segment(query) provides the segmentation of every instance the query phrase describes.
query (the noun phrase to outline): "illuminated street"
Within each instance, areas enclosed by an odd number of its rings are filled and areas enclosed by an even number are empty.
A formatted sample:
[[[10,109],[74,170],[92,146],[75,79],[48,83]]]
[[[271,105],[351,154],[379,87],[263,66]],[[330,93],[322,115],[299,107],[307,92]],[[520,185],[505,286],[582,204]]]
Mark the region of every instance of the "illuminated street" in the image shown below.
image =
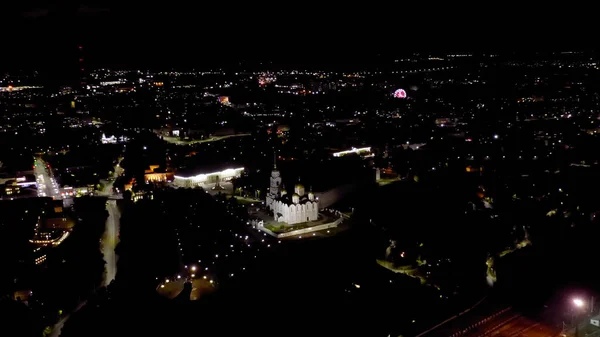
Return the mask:
[[[250,136],[250,134],[246,133],[242,133],[244,134],[229,135],[225,136],[217,136],[206,139],[196,140],[191,140],[187,141],[178,139],[178,137],[163,137],[164,140],[172,144],[181,145],[190,145],[211,142],[218,141],[226,139],[233,137],[241,137]]]
[[[97,195],[102,196],[106,196],[120,198],[122,194],[116,193],[113,189],[114,182],[116,178],[123,174],[124,169],[118,164],[114,165],[113,174],[108,180],[103,180],[104,185],[103,190],[97,192]],[[122,160],[122,158],[119,159]]]
[[[102,241],[102,247],[101,247],[105,262],[105,274],[103,279],[104,285],[108,285],[115,277],[117,269],[117,258],[115,252],[115,248],[118,242],[119,224],[121,215],[116,203],[116,200],[108,200],[107,205],[108,217],[106,221],[106,229]]]
[[[526,336],[529,337],[550,337],[557,336],[560,331],[558,328],[547,325],[524,316],[520,313],[513,311],[510,307],[492,314],[483,316],[476,309],[463,316],[450,320],[446,323],[425,333],[421,334],[424,337],[435,337],[450,336],[473,337],[487,336],[510,337]]]
[[[35,165],[34,170],[38,191],[38,196],[43,197],[51,197],[56,199],[60,199],[59,187],[51,171],[46,162],[39,157],[35,158]]]
[[[120,220],[121,215],[117,205],[116,200],[108,200],[106,208],[108,212],[108,217],[106,221],[106,227],[101,247],[105,262],[106,262],[103,283],[106,286],[115,278],[117,269],[117,258],[115,252],[115,248],[119,239],[118,237]],[[114,169],[113,177],[105,187],[101,194],[108,196],[117,196],[113,190],[114,179],[123,173],[123,169],[117,164]]]
[[[64,325],[69,319],[71,316],[71,314],[67,314],[56,323],[52,329],[52,331],[49,335],[49,337],[57,337],[61,335],[62,329]],[[87,305],[87,300],[80,302],[77,306],[73,311],[73,313],[75,313],[81,309],[86,303]]]
[[[540,323],[519,315],[515,315],[495,325],[491,323],[483,325],[478,329],[476,329],[471,333],[466,334],[465,336],[475,336],[488,335],[512,337],[524,336],[531,337],[547,337],[556,336],[560,331],[557,329]]]

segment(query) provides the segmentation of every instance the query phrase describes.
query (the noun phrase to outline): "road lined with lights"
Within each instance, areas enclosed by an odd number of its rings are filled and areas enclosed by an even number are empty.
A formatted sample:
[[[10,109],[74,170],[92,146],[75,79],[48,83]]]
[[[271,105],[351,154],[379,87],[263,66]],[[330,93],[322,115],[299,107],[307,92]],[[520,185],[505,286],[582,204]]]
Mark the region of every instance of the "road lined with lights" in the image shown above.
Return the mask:
[[[106,222],[106,226],[102,241],[101,250],[103,254],[105,263],[105,271],[102,285],[106,286],[115,278],[117,269],[117,257],[115,253],[115,248],[119,240],[118,236],[120,223],[120,212],[114,199],[108,200],[106,208],[109,214]],[[53,327],[49,337],[59,337],[63,328],[64,324],[68,321],[72,314],[78,311],[87,304],[87,299],[78,304],[71,314],[67,314],[56,323]],[[117,164],[113,172],[113,177],[108,184],[106,184],[104,190],[97,194],[101,196],[114,197],[113,185],[115,179],[123,173],[123,169]],[[46,179],[45,175],[47,164],[37,157],[35,168],[36,180],[38,179],[38,174],[41,179]],[[45,181],[50,181],[56,183],[53,178]],[[58,187],[55,192],[58,194]],[[42,190],[38,186],[38,191]],[[116,199],[120,199],[119,194]]]
[[[107,205],[108,217],[106,221],[106,227],[102,242],[102,252],[104,256],[105,264],[105,273],[103,282],[105,286],[109,284],[115,278],[117,269],[117,257],[115,253],[115,248],[119,240],[118,236],[119,230],[120,217],[121,215],[116,203],[116,200],[108,200]]]
[[[553,337],[557,336],[560,331],[558,328],[546,325],[529,318],[525,317],[518,313],[509,310],[502,313],[479,321],[453,333],[447,337],[455,336],[466,337]]]
[[[106,286],[115,278],[117,270],[117,257],[115,253],[115,249],[119,239],[118,235],[119,231],[121,213],[117,206],[116,200],[107,200],[106,209],[108,212],[108,217],[106,220],[105,232],[103,236],[101,249],[105,260],[105,270],[103,282],[103,285]],[[117,164],[114,169],[113,177],[105,187],[101,194],[109,196],[114,195],[113,187],[115,179],[123,173],[123,169]]]
[[[120,200],[119,195],[120,197],[120,191],[113,191],[114,183],[116,179],[117,178],[123,174],[124,170],[118,163],[114,166],[113,171],[113,176],[106,180],[103,180],[104,186],[102,190],[95,193],[99,196],[104,196],[113,197],[116,195]],[[119,162],[123,160],[123,158],[119,158]]]
[[[517,337],[521,336],[528,337],[552,337],[557,336],[560,331],[558,328],[551,327],[520,315],[515,315],[506,321],[493,326],[487,325],[482,326],[482,329],[475,330],[471,333],[464,335],[471,337],[485,337],[489,336],[506,337]]]
[[[55,199],[61,199],[58,185],[49,166],[41,157],[36,157],[34,163],[34,172],[36,179],[36,184],[38,191],[38,197],[51,197]]]
[[[48,336],[49,337],[59,337],[62,331],[64,324],[68,321],[72,314],[76,313],[78,311],[84,306],[87,304],[87,300],[80,302],[71,314],[67,314],[62,318],[53,326],[52,331]]]
[[[539,322],[524,316],[508,307],[489,315],[481,315],[488,310],[484,306],[483,310],[468,310],[417,336],[418,337],[525,337],[556,337],[560,333],[560,329]]]
[[[176,139],[179,137],[163,137],[163,141],[164,140],[169,143],[179,145],[191,145],[203,143],[212,142],[223,140],[234,137],[244,137],[252,135],[247,133],[246,133],[242,133],[240,134],[221,136],[215,136],[207,139],[193,140],[186,141],[184,140]]]

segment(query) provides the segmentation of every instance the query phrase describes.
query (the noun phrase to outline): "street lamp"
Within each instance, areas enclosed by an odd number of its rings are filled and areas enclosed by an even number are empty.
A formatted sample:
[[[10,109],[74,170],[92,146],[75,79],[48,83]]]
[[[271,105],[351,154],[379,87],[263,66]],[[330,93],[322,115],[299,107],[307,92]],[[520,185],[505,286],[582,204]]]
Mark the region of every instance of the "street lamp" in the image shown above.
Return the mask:
[[[574,337],[578,337],[579,334],[578,329],[579,324],[578,319],[578,317],[580,313],[582,308],[584,307],[585,303],[582,299],[578,298],[574,298],[573,301],[575,308],[573,315],[573,319],[575,324],[575,332]]]

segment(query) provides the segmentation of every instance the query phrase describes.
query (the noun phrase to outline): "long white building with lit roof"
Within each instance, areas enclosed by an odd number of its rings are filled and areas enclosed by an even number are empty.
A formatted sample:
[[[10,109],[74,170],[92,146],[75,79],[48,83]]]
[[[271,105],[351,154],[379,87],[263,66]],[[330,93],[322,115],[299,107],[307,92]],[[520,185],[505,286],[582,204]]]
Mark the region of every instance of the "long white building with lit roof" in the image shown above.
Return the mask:
[[[214,168],[200,169],[193,172],[185,173],[178,172],[178,173],[174,175],[174,179],[173,184],[178,187],[194,187],[212,183],[229,181],[235,178],[240,177],[245,168],[242,167],[233,167],[229,168],[224,168],[216,169]]]

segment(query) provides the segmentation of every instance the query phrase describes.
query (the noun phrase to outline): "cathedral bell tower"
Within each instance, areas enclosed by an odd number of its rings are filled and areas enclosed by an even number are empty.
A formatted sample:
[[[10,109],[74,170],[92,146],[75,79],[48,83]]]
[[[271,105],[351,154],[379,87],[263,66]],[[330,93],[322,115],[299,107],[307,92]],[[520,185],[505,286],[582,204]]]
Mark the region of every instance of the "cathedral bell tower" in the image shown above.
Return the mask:
[[[271,173],[269,190],[266,197],[266,204],[268,208],[272,208],[273,203],[278,197],[281,189],[281,185],[282,179],[276,165],[276,158],[274,158],[274,167]]]

